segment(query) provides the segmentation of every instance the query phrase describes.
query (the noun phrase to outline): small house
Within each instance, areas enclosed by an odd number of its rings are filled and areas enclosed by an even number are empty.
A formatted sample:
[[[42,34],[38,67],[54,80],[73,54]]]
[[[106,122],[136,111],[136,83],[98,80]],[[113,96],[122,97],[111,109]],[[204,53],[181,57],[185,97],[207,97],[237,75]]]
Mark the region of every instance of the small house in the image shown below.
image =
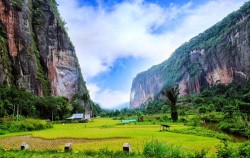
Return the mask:
[[[75,113],[77,114],[74,114],[70,117],[66,119],[68,120],[81,120],[85,119],[84,114],[82,113]]]

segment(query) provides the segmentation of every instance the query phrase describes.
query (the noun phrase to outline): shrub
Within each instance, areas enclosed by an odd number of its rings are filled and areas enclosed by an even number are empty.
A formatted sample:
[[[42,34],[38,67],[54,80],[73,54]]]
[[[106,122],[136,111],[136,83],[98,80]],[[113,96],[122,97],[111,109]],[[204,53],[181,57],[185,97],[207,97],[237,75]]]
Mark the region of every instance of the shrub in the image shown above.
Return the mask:
[[[201,119],[207,122],[218,122],[222,120],[223,118],[223,117],[222,113],[215,112],[211,112],[211,113],[202,114],[201,117]]]
[[[203,124],[203,122],[204,121],[200,120],[199,116],[193,116],[189,118],[187,124],[191,126],[199,126]]]
[[[7,133],[6,131],[2,130],[0,130],[0,135],[3,135]]]
[[[191,127],[193,128],[181,129],[176,129],[169,131],[172,132],[176,133],[189,134],[201,136],[212,137],[224,140],[231,140],[230,136],[227,135],[222,133],[210,130],[204,129],[206,128],[196,127]]]
[[[219,124],[219,128],[224,131],[230,132],[231,133],[236,134],[250,138],[248,137],[250,137],[250,133],[249,126],[245,121],[244,123],[244,120],[238,118],[235,118],[231,119],[226,119],[220,122]]]
[[[231,147],[229,147],[227,141],[222,141],[223,145],[218,146],[217,149],[217,157],[220,158],[230,158],[232,156],[233,152]]]
[[[246,142],[239,147],[238,150],[238,156],[243,158],[244,157],[250,157],[250,141],[249,141],[247,142]]]
[[[156,140],[148,142],[147,142],[144,147],[143,154],[147,157],[152,157],[163,158],[167,155],[165,154],[168,153],[168,146],[165,144]]]
[[[185,152],[179,148],[170,144],[166,144],[157,140],[154,140],[147,142],[144,147],[143,151],[143,155],[148,158],[180,158],[193,157],[197,157],[198,155],[202,155],[206,152],[202,153],[197,153],[197,154]]]
[[[33,119],[29,119],[18,121],[14,121],[6,119],[4,120],[2,120],[0,124],[1,124],[1,128],[0,135],[8,132],[12,132],[29,131],[40,130],[48,128],[52,128],[52,124],[49,123],[44,120]]]

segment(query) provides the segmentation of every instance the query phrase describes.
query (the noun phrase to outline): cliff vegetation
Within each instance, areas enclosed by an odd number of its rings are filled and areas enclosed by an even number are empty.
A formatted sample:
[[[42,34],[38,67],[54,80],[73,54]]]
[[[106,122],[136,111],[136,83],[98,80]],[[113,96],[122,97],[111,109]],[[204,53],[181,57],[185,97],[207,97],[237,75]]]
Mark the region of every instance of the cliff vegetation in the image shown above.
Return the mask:
[[[190,41],[185,43],[175,50],[171,57],[162,63],[154,66],[148,70],[137,75],[133,82],[131,90],[131,107],[134,108],[138,107],[149,98],[151,98],[158,94],[164,88],[178,84],[181,90],[180,91],[181,95],[185,95],[199,93],[204,89],[215,85],[219,83],[226,84],[226,85],[233,82],[240,82],[244,83],[248,78],[249,70],[250,66],[248,61],[250,57],[250,21],[249,23],[250,15],[250,2],[246,2],[240,9],[230,14],[222,20],[204,32],[191,39]]]

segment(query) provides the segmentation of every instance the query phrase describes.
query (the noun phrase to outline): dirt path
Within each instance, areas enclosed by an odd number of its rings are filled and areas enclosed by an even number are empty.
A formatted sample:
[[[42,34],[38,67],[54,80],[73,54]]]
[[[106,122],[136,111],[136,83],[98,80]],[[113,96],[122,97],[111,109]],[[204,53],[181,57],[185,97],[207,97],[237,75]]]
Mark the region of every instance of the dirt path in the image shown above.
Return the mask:
[[[105,141],[116,140],[125,139],[123,138],[114,138],[96,139],[83,139],[75,138],[77,139],[71,138],[65,138],[51,139],[47,139],[35,138],[30,135],[25,135],[27,136],[18,136],[12,137],[0,138],[0,146],[1,146],[6,149],[10,148],[13,149],[20,149],[20,146],[22,142],[27,142],[29,145],[29,149],[34,150],[62,150],[64,146],[64,144],[69,143],[77,144],[80,143],[96,142]]]

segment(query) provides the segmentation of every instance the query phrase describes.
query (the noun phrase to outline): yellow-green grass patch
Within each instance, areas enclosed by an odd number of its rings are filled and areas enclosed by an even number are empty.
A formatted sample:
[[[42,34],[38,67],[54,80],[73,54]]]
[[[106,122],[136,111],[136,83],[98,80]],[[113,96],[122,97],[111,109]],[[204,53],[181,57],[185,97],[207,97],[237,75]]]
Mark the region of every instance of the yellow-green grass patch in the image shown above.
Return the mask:
[[[161,125],[139,125],[133,124],[125,125],[121,124],[119,120],[114,120],[107,118],[99,118],[87,123],[63,124],[55,124],[53,128],[39,131],[26,132],[14,133],[4,135],[4,137],[11,137],[21,135],[26,135],[30,134],[34,137],[45,139],[53,139],[49,141],[66,138],[81,139],[90,140],[88,141],[79,141],[74,144],[74,150],[97,150],[105,148],[111,150],[117,151],[122,150],[123,143],[128,142],[132,144],[132,149],[137,152],[141,152],[145,143],[150,140],[155,139],[168,143],[179,146],[185,150],[192,151],[199,151],[204,148],[209,150],[209,154],[216,153],[216,145],[220,143],[220,140],[215,138],[198,136],[185,134],[173,133],[165,131],[161,132]],[[174,129],[189,128],[180,123],[178,124],[172,124],[170,129]],[[30,150],[37,150],[33,144],[34,149]],[[62,148],[63,144],[59,147]]]

